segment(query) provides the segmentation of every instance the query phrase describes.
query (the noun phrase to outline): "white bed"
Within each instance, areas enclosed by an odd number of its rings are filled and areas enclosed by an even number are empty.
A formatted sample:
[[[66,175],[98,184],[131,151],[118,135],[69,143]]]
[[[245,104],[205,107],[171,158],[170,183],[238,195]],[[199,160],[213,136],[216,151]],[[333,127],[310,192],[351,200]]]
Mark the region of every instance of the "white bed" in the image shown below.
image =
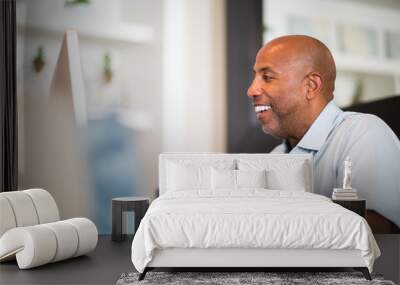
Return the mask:
[[[375,259],[381,254],[366,220],[356,214],[332,202],[328,198],[312,193],[312,157],[307,155],[236,154],[179,154],[160,154],[159,183],[160,197],[153,202],[138,228],[132,244],[132,261],[137,270],[142,273],[141,279],[149,268],[161,267],[351,267],[364,269],[363,273],[368,278]]]

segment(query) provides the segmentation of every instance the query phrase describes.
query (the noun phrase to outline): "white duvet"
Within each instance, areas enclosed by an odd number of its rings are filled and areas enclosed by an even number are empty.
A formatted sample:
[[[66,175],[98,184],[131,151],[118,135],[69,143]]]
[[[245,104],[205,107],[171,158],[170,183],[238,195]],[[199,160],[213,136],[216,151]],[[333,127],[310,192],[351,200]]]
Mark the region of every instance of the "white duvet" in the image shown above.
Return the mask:
[[[249,189],[237,191],[220,191],[216,193],[196,191],[183,191],[168,193],[154,200],[142,221],[137,231],[132,244],[132,261],[136,269],[141,273],[152,258],[155,249],[176,248],[270,248],[333,249],[359,249],[371,273],[374,261],[380,255],[380,251],[366,221],[358,215],[332,202],[324,196],[305,192]]]

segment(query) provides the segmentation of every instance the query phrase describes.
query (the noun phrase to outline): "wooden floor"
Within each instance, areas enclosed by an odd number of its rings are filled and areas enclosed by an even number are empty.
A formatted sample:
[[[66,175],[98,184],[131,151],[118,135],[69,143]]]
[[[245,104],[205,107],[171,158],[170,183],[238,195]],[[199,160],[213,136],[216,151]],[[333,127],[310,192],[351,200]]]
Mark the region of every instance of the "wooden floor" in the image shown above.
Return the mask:
[[[111,241],[111,236],[100,236],[96,250],[86,256],[83,256],[26,270],[19,270],[16,262],[0,263],[0,285],[17,284],[115,284],[122,273],[135,271],[130,258],[131,240],[117,243]]]

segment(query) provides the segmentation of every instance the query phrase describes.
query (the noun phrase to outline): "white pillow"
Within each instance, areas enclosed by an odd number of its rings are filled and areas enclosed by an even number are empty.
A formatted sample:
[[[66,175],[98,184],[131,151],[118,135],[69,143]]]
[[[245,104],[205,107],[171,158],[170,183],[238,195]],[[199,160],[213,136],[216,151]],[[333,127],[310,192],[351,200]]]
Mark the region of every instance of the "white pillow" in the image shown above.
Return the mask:
[[[287,158],[275,159],[242,159],[238,160],[238,168],[241,170],[245,170],[249,171],[266,169],[267,173],[267,188],[274,190],[283,190],[306,191],[310,191],[312,181],[309,181],[308,176],[311,173],[307,161],[301,160],[291,159],[289,154]]]
[[[267,178],[266,173],[268,172],[265,169],[261,170],[236,170],[237,182],[237,188],[267,188]]]
[[[236,189],[236,170],[226,169],[218,169],[212,168],[211,174],[212,173],[211,178],[212,184],[211,188],[215,190],[222,189],[229,189],[233,190]]]
[[[306,192],[306,178],[304,170],[305,165],[303,164],[295,168],[287,169],[284,171],[280,171],[272,169],[267,171],[268,188],[274,190],[279,190],[302,191]]]
[[[213,167],[212,172],[212,190],[225,189],[236,190],[242,188],[267,188],[267,179],[265,170],[232,170],[214,169]]]
[[[198,167],[190,165],[186,166],[181,164],[169,163],[167,167],[167,186],[168,190],[173,191],[180,191],[198,189],[211,189],[211,167],[201,166],[203,167]]]

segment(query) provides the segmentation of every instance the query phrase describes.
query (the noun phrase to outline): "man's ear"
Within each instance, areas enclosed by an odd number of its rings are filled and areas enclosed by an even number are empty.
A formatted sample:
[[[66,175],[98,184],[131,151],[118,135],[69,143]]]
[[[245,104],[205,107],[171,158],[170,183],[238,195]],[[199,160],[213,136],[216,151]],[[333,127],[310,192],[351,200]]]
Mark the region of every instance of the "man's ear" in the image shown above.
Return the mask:
[[[316,72],[310,72],[306,77],[306,85],[307,93],[306,98],[309,100],[311,100],[321,93],[322,87],[322,79],[320,74]]]

